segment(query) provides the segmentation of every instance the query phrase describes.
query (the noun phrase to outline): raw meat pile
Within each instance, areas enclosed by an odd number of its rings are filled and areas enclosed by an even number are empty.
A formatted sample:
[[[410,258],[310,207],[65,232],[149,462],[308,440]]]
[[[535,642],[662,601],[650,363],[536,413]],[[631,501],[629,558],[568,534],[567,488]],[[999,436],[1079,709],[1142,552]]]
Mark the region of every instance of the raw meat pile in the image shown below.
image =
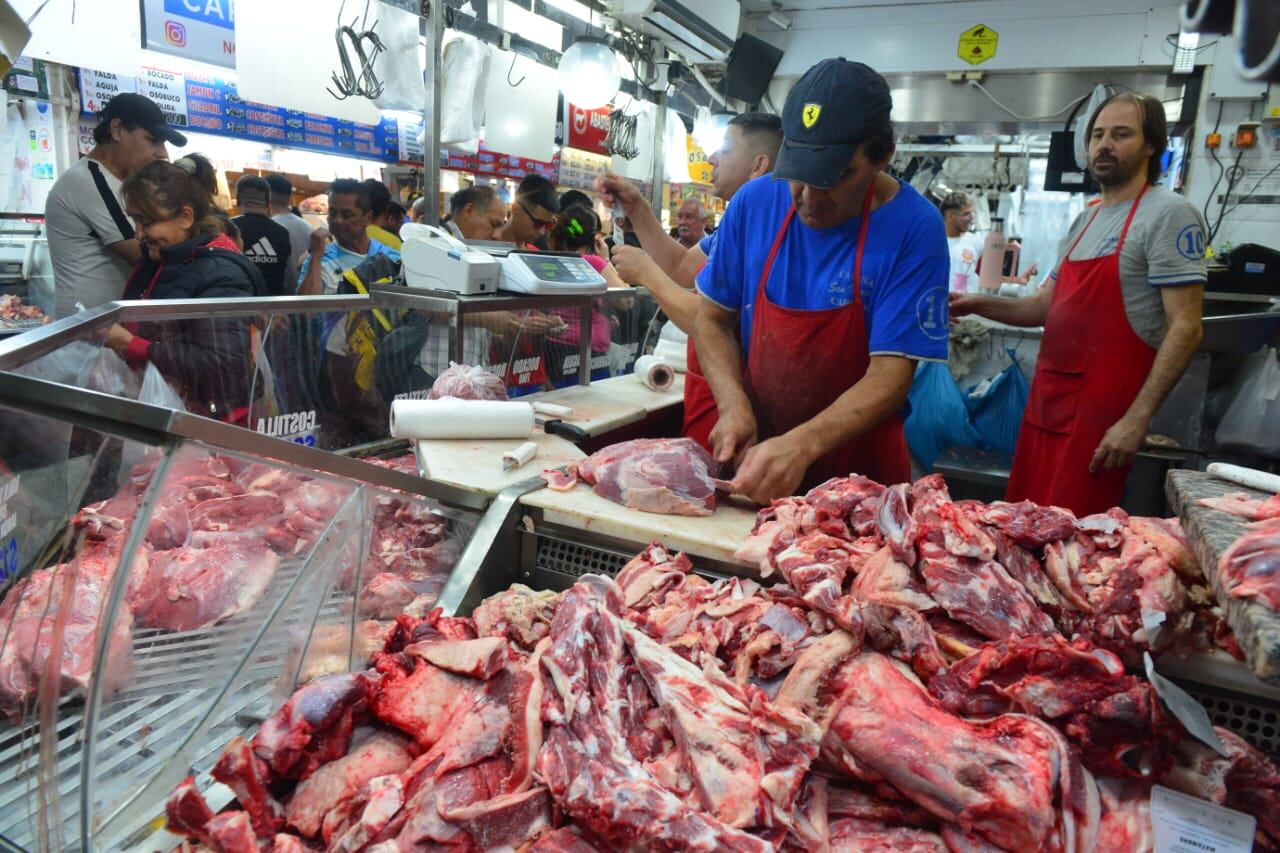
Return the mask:
[[[581,480],[592,485],[596,494],[630,508],[653,513],[698,516],[711,515],[715,509],[716,481],[712,478],[713,460],[707,451],[690,438],[670,439],[638,439],[609,446],[579,462],[569,465],[566,473],[553,469],[545,470],[542,475],[552,490],[569,491]]]
[[[1230,492],[1218,498],[1206,498],[1198,501],[1199,505],[1255,521],[1259,521],[1280,517],[1280,493],[1263,500],[1258,500],[1243,492]]]
[[[45,323],[50,322],[51,318],[47,317],[38,306],[23,304],[21,298],[12,294],[0,295],[0,321],[6,321],[11,323],[38,319]]]
[[[1248,525],[1248,529],[1222,555],[1218,568],[1219,581],[1231,597],[1257,599],[1273,610],[1280,611],[1280,516]]]
[[[127,614],[113,623],[111,673],[128,663],[133,627],[183,631],[202,629],[244,612],[260,601],[276,574],[281,559],[302,556],[324,532],[354,488],[259,464],[246,464],[231,457],[188,453],[174,460],[159,491],[142,548],[131,568],[126,592]],[[76,561],[37,572],[13,587],[0,605],[0,711],[16,721],[36,694],[54,636],[63,635],[59,696],[85,688],[92,670],[93,650],[101,605],[155,467],[155,461],[134,467],[128,484],[110,499],[84,507],[72,521],[85,538]],[[405,611],[423,613],[431,608],[458,555],[459,545],[447,533],[447,523],[418,502],[378,493],[357,605],[360,617],[387,620]],[[63,582],[74,584],[76,604],[64,628],[57,625],[59,608],[46,606],[50,589],[61,590]],[[358,560],[353,549],[340,586],[352,587]],[[412,456],[379,464],[417,472]],[[354,550],[360,536],[345,537]]]
[[[861,603],[889,604],[912,613],[911,620],[928,626],[930,641],[920,651],[925,659],[967,656],[984,642],[1057,632],[1112,651],[1132,667],[1140,662],[1142,652],[1170,649],[1183,654],[1218,644],[1240,656],[1176,520],[1129,517],[1121,508],[1079,519],[1064,509],[1021,503],[952,502],[942,477],[933,474],[914,483],[885,486],[862,477],[836,478],[812,490],[806,497],[779,500],[760,512],[755,530],[736,555],[759,564],[764,577],[778,571],[813,607],[844,623],[846,609]]]
[[[207,851],[295,851],[524,850],[531,851],[682,850],[711,851],[1150,851],[1153,843],[1147,802],[1155,782],[1258,816],[1257,850],[1280,844],[1280,769],[1237,737],[1220,729],[1227,757],[1189,739],[1159,712],[1159,701],[1108,652],[1052,632],[980,643],[974,655],[944,669],[924,618],[908,606],[847,598],[839,607],[784,583],[768,588],[740,577],[712,582],[691,573],[691,562],[654,544],[611,579],[588,575],[560,595],[514,587],[483,602],[471,618],[403,616],[370,671],[321,678],[303,687],[249,740],[234,738],[211,773],[238,796],[230,810],[214,815],[191,778],[167,802],[169,827]],[[1107,749],[1100,739],[1113,728],[1143,743]]]
[[[467,400],[503,401],[508,399],[506,388],[502,378],[477,366],[468,366],[450,362],[450,367],[441,373],[434,382],[428,398],[433,400],[448,397]]]

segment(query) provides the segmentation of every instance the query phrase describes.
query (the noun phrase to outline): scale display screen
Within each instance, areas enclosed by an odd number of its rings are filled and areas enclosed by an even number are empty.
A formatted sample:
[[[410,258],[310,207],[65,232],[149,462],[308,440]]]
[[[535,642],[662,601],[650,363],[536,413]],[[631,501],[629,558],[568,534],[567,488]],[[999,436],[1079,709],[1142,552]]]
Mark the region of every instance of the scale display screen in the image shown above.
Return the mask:
[[[543,257],[519,254],[518,259],[527,265],[536,278],[543,281],[571,284],[578,283],[594,283],[600,277],[585,259],[548,256]]]
[[[539,253],[511,252],[502,259],[502,277],[499,289],[530,293],[591,293],[604,292],[606,285],[603,278],[583,257]]]

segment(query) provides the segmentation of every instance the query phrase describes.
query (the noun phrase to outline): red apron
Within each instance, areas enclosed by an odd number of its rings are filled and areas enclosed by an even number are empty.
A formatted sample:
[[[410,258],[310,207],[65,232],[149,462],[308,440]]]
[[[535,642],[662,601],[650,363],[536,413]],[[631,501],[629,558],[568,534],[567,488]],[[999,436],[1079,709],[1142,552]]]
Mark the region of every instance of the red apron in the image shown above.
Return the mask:
[[[853,274],[851,303],[839,308],[812,310],[789,309],[770,303],[765,287],[773,264],[795,212],[794,206],[787,214],[775,238],[758,283],[744,385],[755,412],[760,440],[776,437],[817,416],[863,377],[870,363],[868,335],[861,298],[861,268],[874,190],[869,188],[862,210]],[[910,481],[910,462],[901,417],[896,413],[855,440],[822,457],[809,468],[802,484],[802,492],[832,477],[858,473],[887,484]]]
[[[710,433],[718,421],[718,408],[712,391],[701,371],[696,354],[696,347],[691,336],[687,345],[687,367],[685,375],[684,396],[684,413],[682,436],[692,438],[710,452]]]
[[[1122,502],[1129,467],[1088,472],[1089,464],[1106,431],[1125,414],[1150,372],[1157,351],[1134,333],[1125,311],[1118,262],[1125,239],[1146,187],[1132,204],[1113,254],[1077,262],[1068,258],[1098,214],[1096,209],[1062,261],[1045,325],[1036,370],[1014,458],[1006,499],[1012,501],[1028,499],[1040,504],[1067,507],[1080,516],[1104,511]]]

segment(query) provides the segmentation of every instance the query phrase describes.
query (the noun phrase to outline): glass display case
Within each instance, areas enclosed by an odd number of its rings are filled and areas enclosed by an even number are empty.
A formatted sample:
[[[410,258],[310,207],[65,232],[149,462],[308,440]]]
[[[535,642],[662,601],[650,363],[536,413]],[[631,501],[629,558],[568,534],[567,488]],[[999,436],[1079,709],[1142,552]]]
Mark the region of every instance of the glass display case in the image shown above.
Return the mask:
[[[482,297],[447,300],[400,287],[376,288],[372,295],[111,303],[0,343],[0,369],[199,415],[327,451],[344,451],[389,438],[389,402],[400,396],[426,397],[436,377],[453,361],[485,366],[504,378],[511,396],[628,372],[647,341],[656,309],[647,293],[625,289],[597,297]]]
[[[169,791],[188,774],[209,789],[209,772],[228,739],[251,732],[301,684],[325,674],[363,668],[402,612],[423,615],[435,606],[456,607],[492,555],[497,524],[460,493],[418,478],[410,456],[364,463],[185,414],[14,374],[0,374],[0,711],[0,840],[27,849],[140,850],[169,849],[155,839]]]
[[[42,217],[31,217],[14,214],[0,215],[0,337],[15,335],[46,323],[53,314],[53,272]]]

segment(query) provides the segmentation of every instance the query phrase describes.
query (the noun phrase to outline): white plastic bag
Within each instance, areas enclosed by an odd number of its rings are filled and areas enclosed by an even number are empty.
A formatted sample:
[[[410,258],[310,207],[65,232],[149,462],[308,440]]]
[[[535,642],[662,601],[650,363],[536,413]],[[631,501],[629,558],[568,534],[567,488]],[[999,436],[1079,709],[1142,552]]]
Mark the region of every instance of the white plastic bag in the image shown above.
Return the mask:
[[[472,152],[477,149],[485,112],[489,59],[488,47],[473,36],[451,31],[449,39],[443,47],[441,65],[441,144],[454,145]]]
[[[1222,418],[1215,433],[1218,446],[1280,459],[1280,363],[1275,349],[1268,347],[1249,357],[1241,368],[1239,388]]]
[[[101,392],[116,397],[127,399],[136,399],[141,384],[139,375],[113,350],[103,347],[88,371],[82,378],[81,384],[88,389]]]
[[[375,31],[386,49],[374,60],[374,71],[385,89],[374,102],[380,109],[421,111],[426,98],[423,70],[424,52],[419,44],[419,16],[394,7],[384,2],[378,2],[368,17],[371,23],[376,15]]]
[[[148,362],[137,398],[139,402],[179,411],[186,411],[186,406],[180,395],[175,391],[153,363]]]

